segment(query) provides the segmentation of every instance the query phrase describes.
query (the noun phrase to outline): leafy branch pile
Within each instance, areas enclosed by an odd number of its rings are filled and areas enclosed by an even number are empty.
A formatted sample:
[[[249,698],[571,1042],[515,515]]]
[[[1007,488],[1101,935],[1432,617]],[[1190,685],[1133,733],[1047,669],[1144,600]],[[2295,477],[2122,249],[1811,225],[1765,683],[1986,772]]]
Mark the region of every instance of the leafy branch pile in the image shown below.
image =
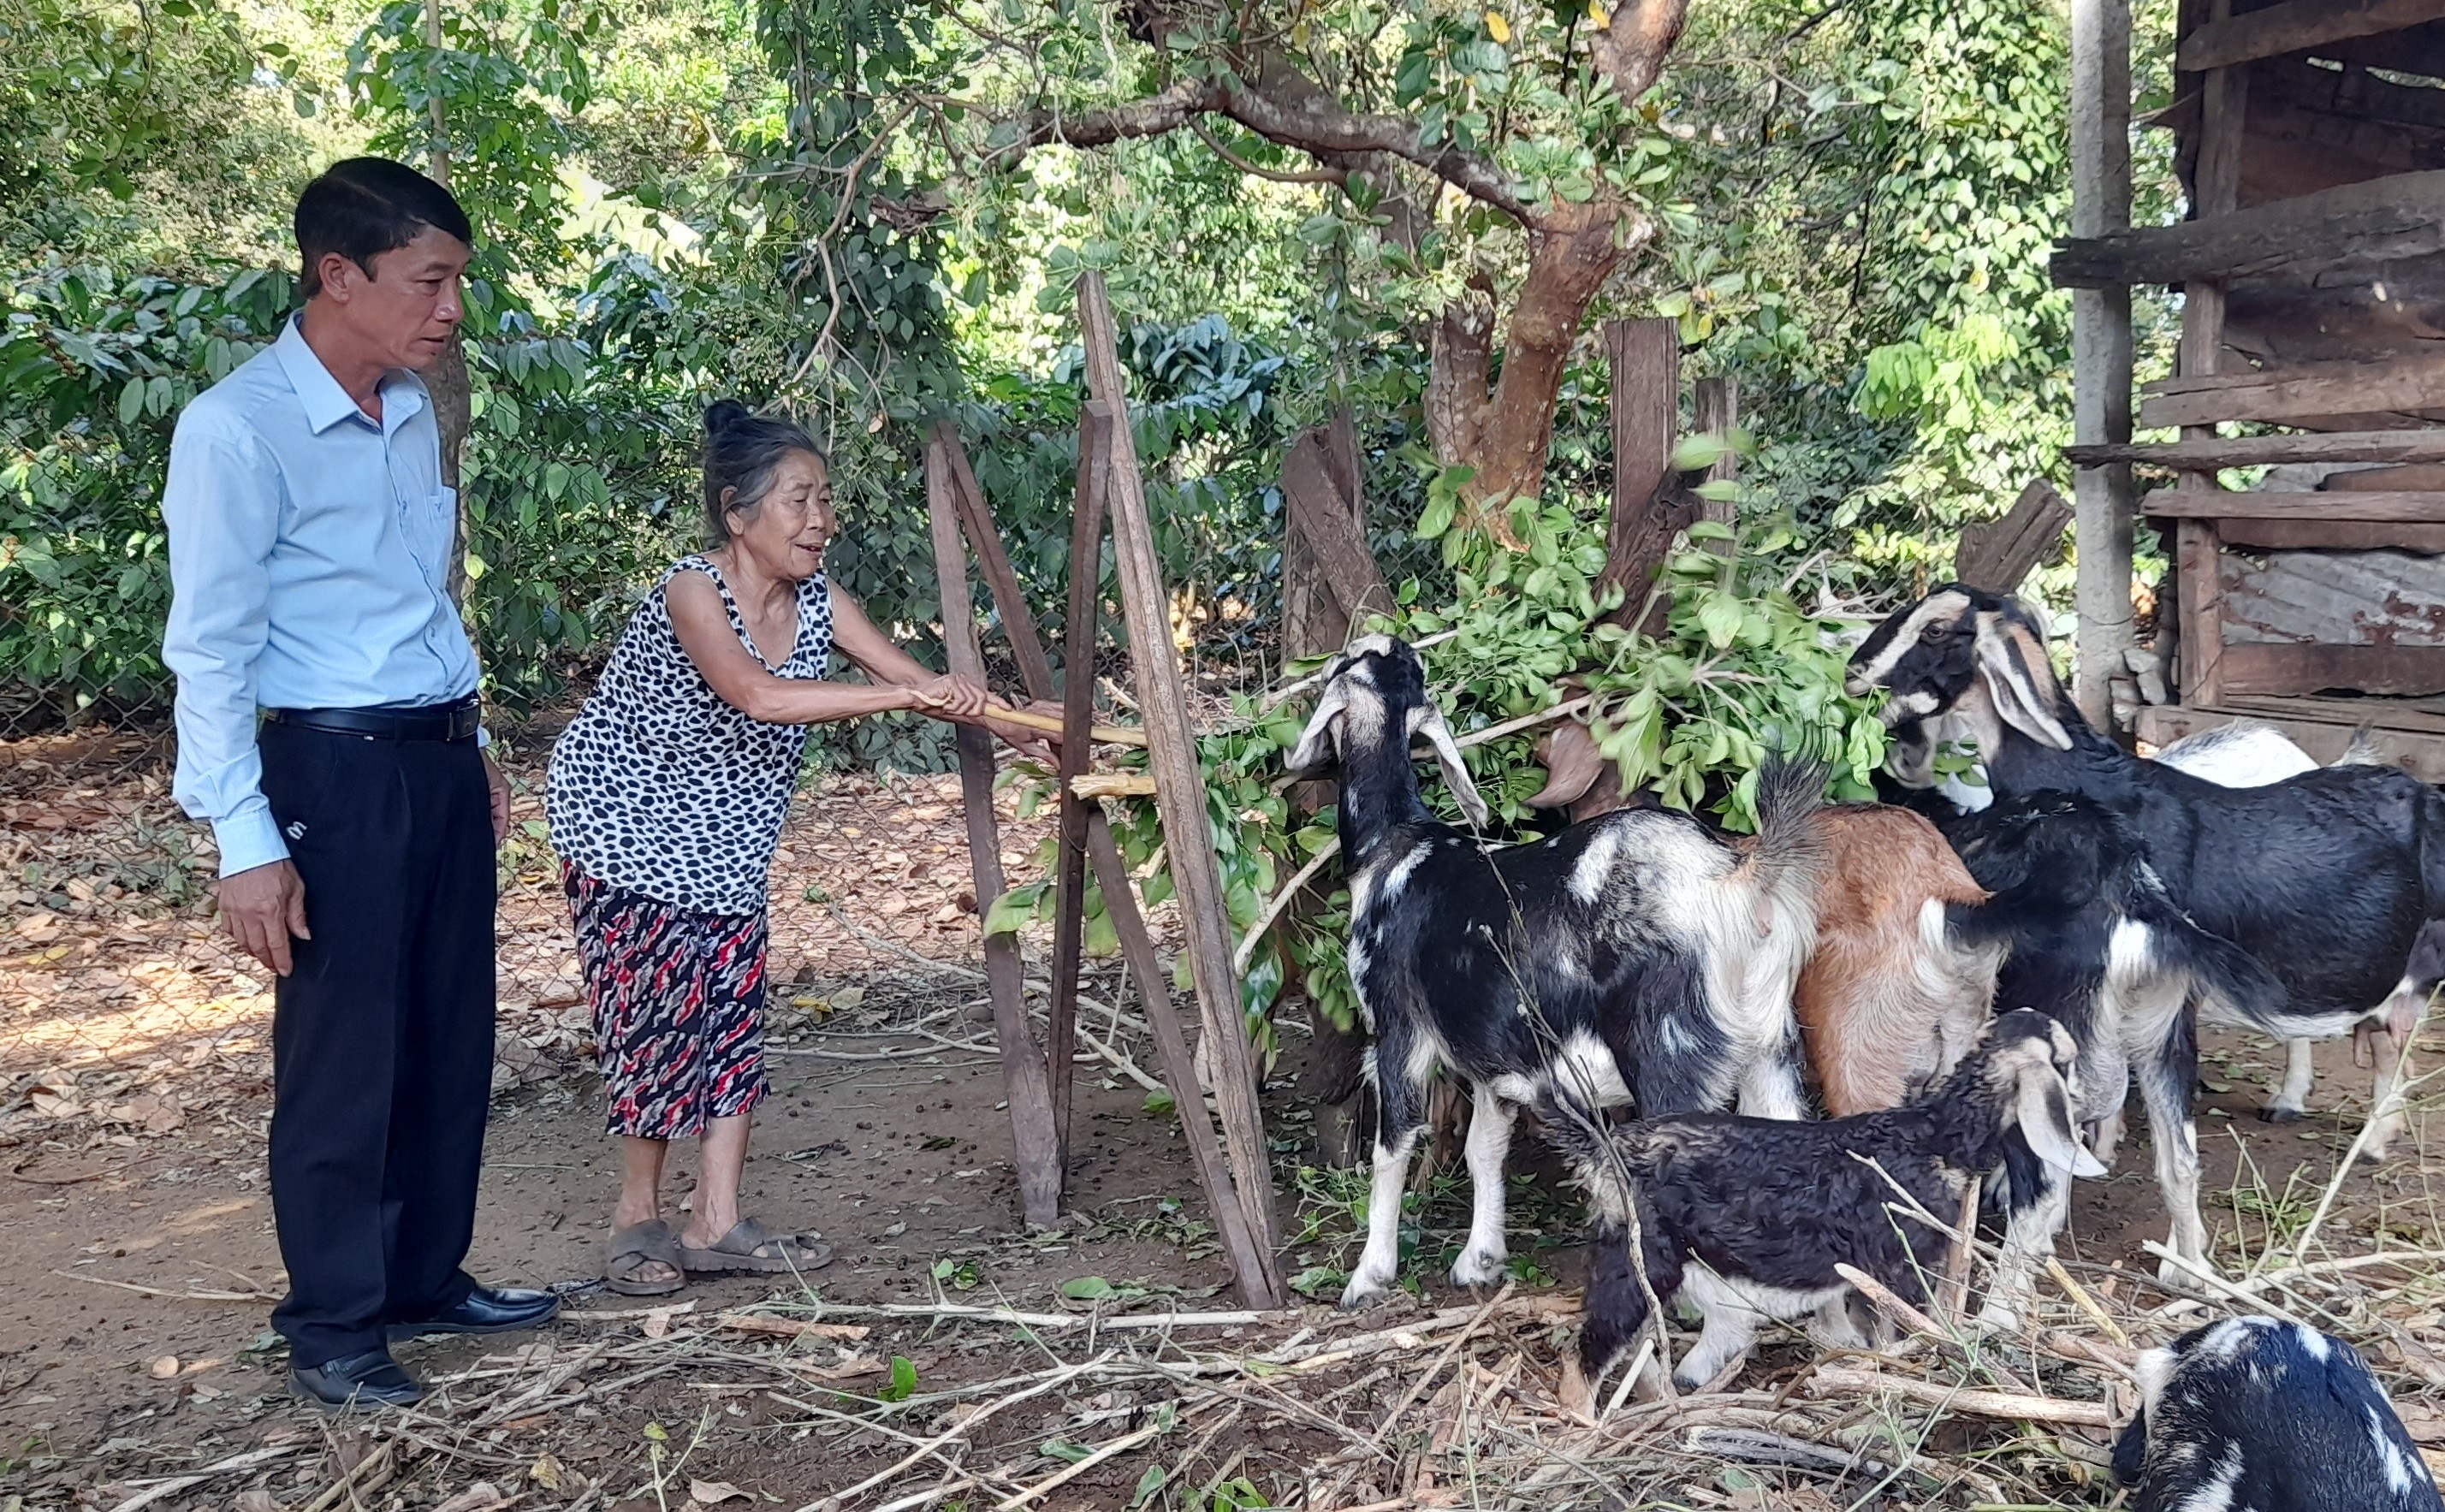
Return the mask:
[[[1398,588],[1399,612],[1371,625],[1414,642],[1447,636],[1425,651],[1431,691],[1463,745],[1472,777],[1496,815],[1499,840],[1527,836],[1554,822],[1525,805],[1548,778],[1534,753],[1544,720],[1469,746],[1472,734],[1527,720],[1584,697],[1577,718],[1620,772],[1624,792],[1646,788],[1669,808],[1709,813],[1733,831],[1753,831],[1759,768],[1776,752],[1828,764],[1834,799],[1868,801],[1885,735],[1868,701],[1844,693],[1846,656],[1833,623],[1809,613],[1792,597],[1788,526],[1763,521],[1742,541],[1727,527],[1700,523],[1669,559],[1652,601],[1667,606],[1663,634],[1651,636],[1612,622],[1621,596],[1596,587],[1604,564],[1602,512],[1515,500],[1502,517],[1509,544],[1484,526],[1457,525],[1457,480],[1436,476],[1417,533],[1437,541],[1456,587],[1447,603],[1426,604],[1416,578]],[[1334,811],[1300,814],[1280,778],[1307,718],[1306,700],[1275,702],[1235,695],[1232,719],[1199,741],[1226,908],[1236,937],[1255,928],[1282,883],[1337,842]],[[1347,888],[1319,884],[1319,905],[1287,912],[1252,954],[1242,985],[1243,1005],[1264,1049],[1272,1046],[1269,1012],[1286,984],[1298,982],[1321,1015],[1345,1028],[1355,1022],[1355,1000],[1342,958],[1350,920]],[[1116,817],[1115,832],[1131,866],[1156,865],[1145,892],[1149,905],[1172,895],[1154,804],[1140,798]],[[988,913],[987,930],[1004,932],[1050,913],[1053,888],[1042,883],[1009,892]],[[1099,892],[1089,892],[1090,948],[1114,949]],[[1439,785],[1422,776],[1429,807],[1459,824],[1458,807]]]

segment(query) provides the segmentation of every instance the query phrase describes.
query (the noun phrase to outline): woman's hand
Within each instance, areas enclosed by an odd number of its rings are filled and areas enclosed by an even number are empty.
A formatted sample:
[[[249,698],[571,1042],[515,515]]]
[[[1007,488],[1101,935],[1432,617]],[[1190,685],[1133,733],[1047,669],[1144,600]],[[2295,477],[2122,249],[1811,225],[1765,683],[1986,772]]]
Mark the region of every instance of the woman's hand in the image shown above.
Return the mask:
[[[946,674],[908,685],[910,694],[921,710],[956,722],[975,722],[984,714],[990,700],[986,690],[975,681],[954,674]]]

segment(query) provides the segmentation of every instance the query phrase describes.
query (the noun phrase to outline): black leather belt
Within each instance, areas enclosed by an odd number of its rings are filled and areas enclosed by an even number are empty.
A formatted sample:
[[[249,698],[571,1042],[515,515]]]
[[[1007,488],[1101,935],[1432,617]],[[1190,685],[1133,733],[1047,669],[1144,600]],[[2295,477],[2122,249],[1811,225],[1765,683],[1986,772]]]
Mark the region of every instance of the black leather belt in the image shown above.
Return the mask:
[[[480,720],[480,700],[473,695],[447,705],[386,708],[271,709],[264,712],[268,721],[371,739],[450,742],[475,738]]]

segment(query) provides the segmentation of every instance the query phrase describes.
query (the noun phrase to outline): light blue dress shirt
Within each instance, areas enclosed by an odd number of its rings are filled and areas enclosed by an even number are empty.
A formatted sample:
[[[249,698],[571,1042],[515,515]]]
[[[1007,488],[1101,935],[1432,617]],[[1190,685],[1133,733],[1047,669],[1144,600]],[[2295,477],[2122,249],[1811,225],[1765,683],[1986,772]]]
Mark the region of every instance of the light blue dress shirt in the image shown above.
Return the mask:
[[[188,404],[176,427],[163,501],[174,588],[162,656],[177,678],[175,796],[189,814],[214,824],[224,877],[289,855],[261,790],[256,715],[259,708],[346,708],[450,702],[476,689],[478,664],[446,587],[457,498],[441,482],[438,426],[425,387],[412,372],[395,370],[381,383],[382,421],[369,419],[321,363],[292,318],[274,343]]]

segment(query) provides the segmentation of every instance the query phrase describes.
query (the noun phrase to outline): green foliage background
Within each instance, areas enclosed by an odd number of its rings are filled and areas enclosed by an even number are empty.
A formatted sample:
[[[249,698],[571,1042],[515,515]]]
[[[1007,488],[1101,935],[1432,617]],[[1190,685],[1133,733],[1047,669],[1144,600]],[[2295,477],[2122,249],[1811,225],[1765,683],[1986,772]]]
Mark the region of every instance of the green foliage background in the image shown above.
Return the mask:
[[[1739,826],[1764,753],[1803,747],[1831,760],[1855,796],[1878,754],[1874,726],[1843,697],[1827,611],[1910,591],[1942,572],[1963,524],[1998,513],[2068,438],[2068,300],[2045,286],[2043,254],[2067,215],[2065,7],[2058,0],[1702,0],[1660,86],[1634,103],[1594,89],[1570,62],[1583,9],[1417,0],[1302,0],[1278,40],[1336,88],[1495,159],[1526,194],[1570,200],[1616,185],[1661,228],[1595,313],[1677,318],[1689,371],[1739,379],[1745,430],[1737,540],[1691,543],[1668,572],[1669,629],[1653,641],[1599,625],[1608,377],[1592,327],[1562,390],[1545,497],[1512,507],[1516,550],[1457,522],[1458,477],[1429,461],[1423,436],[1428,313],[1463,288],[1516,284],[1523,244],[1497,216],[1447,214],[1407,247],[1379,191],[1291,181],[1310,163],[1226,123],[1083,151],[1011,149],[1028,108],[1095,109],[1217,65],[1194,31],[1161,52],[1132,40],[1112,7],[996,0],[442,0],[442,46],[426,43],[425,2],[0,0],[0,728],[164,706],[158,640],[168,595],[157,495],[177,407],[271,337],[293,300],[284,224],[296,187],[332,158],[371,149],[428,163],[439,145],[484,233],[467,330],[478,417],[467,457],[473,620],[496,700],[530,706],[576,687],[644,581],[694,542],[697,418],[719,395],[789,410],[831,445],[845,520],[833,574],[925,656],[938,614],[919,458],[932,419],[957,420],[1051,643],[1063,596],[1080,382],[1070,285],[1101,270],[1120,308],[1157,532],[1197,663],[1241,688],[1206,750],[1233,915],[1241,927],[1331,830],[1272,791],[1304,708],[1259,700],[1278,673],[1279,458],[1292,435],[1347,402],[1362,436],[1370,539],[1401,594],[1404,633],[1457,632],[1429,660],[1455,729],[1480,731],[1589,693],[1594,732],[1633,778]],[[1252,1007],[1297,973],[1335,1015],[1334,905],[1258,961]],[[829,757],[924,769],[943,758],[935,725],[877,719],[830,736]],[[1539,782],[1526,731],[1471,751],[1472,771],[1507,823]],[[2174,196],[2161,140],[2139,138],[2140,216],[2170,215]],[[2172,0],[2144,0],[2138,58],[2161,59]],[[2070,567],[2056,561],[2035,586],[2062,608]],[[2147,308],[2142,341],[2161,351],[2167,313]],[[1155,850],[1144,815],[1129,831],[1137,860]]]

